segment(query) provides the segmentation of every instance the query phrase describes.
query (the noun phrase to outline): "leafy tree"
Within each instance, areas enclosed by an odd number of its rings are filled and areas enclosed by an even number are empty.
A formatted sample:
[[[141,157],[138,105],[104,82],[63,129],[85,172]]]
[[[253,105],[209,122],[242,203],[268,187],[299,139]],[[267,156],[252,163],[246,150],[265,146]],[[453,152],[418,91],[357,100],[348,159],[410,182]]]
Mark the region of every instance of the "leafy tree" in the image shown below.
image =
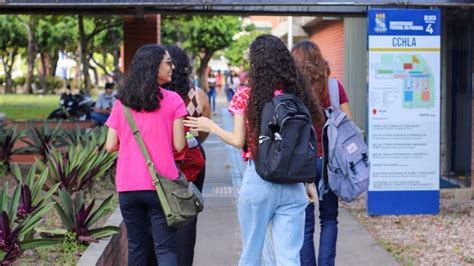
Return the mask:
[[[74,46],[76,45],[75,39],[77,38],[77,20],[69,16],[44,16],[40,18],[36,31],[37,39],[37,51],[39,52],[41,61],[41,71],[38,72],[41,74],[42,88],[45,89],[46,81],[46,76],[54,76],[56,71],[58,60],[60,50],[61,51],[74,50]]]
[[[90,56],[92,60],[104,73],[106,75],[114,79],[115,83],[121,84],[123,80],[124,76],[119,66],[120,62],[120,50],[123,43],[123,27],[112,27],[97,34],[93,40],[93,44],[92,46],[93,50]],[[94,58],[93,53],[96,52],[102,54],[102,62],[100,62]],[[113,59],[112,68],[110,68],[107,59],[109,54],[111,54]],[[120,24],[120,18],[116,17],[115,19],[117,24]]]
[[[0,55],[2,63],[6,78],[6,86],[5,93],[13,93],[13,87],[12,70],[15,60],[15,59],[18,54],[20,49],[27,47],[27,38],[26,33],[24,29],[20,24],[18,20],[14,16],[6,15],[0,15]]]
[[[224,52],[224,56],[229,60],[232,66],[239,66],[243,65],[246,68],[248,68],[247,63],[248,65],[248,60],[246,60],[246,54],[249,46],[252,41],[259,35],[265,33],[265,32],[255,30],[255,26],[253,24],[246,27],[246,31],[241,34]]]
[[[181,46],[184,41],[186,37],[182,29],[182,25],[189,22],[192,16],[186,15],[182,15],[178,16],[174,15],[165,15],[161,17],[161,34],[160,39],[162,44],[167,45],[176,45]]]
[[[164,40],[174,43],[182,43],[184,49],[192,53],[199,59],[199,66],[197,70],[200,87],[207,88],[205,75],[207,71],[208,64],[214,53],[227,47],[232,43],[232,39],[237,32],[241,30],[241,25],[240,18],[232,16],[196,16],[180,18],[173,18],[169,16],[164,16],[162,20],[162,26],[166,35]],[[178,20],[182,22],[179,28],[173,23],[173,20]],[[171,42],[172,38],[176,38],[175,42]]]
[[[43,16],[39,21],[36,32],[37,38],[37,49],[40,54],[45,75],[55,76],[59,51],[63,51],[74,50],[75,44],[75,40],[77,37],[77,21],[69,16]]]
[[[87,93],[90,93],[91,87],[91,82],[89,74],[90,65],[89,60],[91,60],[92,55],[95,48],[94,41],[95,36],[103,31],[113,28],[122,26],[122,21],[120,17],[114,16],[103,16],[85,17],[82,15],[78,15],[79,44],[78,48],[80,61],[81,62],[83,78],[84,78],[84,87]]]
[[[25,87],[26,87],[28,93],[33,94],[33,89],[32,85],[34,81],[34,73],[35,61],[37,53],[36,44],[36,36],[35,32],[40,18],[40,16],[34,15],[21,15],[17,17],[18,19],[25,28],[27,33],[28,45],[26,53],[27,53],[27,66],[28,66],[27,70],[26,83]]]

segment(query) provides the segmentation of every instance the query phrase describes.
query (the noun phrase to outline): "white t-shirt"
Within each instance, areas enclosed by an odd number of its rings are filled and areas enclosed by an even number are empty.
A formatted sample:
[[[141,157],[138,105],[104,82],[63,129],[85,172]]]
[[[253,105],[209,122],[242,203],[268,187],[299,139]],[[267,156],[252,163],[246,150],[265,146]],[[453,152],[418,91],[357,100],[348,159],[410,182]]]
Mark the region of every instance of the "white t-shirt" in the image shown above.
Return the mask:
[[[240,78],[237,76],[233,77],[228,77],[227,80],[227,86],[235,92],[236,92],[237,88],[240,86]]]

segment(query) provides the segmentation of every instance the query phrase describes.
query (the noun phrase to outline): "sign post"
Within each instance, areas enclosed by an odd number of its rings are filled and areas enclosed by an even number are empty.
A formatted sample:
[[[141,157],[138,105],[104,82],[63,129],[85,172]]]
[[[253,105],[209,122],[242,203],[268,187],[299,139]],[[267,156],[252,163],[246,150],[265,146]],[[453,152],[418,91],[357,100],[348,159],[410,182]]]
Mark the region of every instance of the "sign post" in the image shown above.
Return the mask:
[[[371,162],[371,177],[368,195],[368,214],[373,215],[406,214],[439,214],[440,145],[440,32],[441,18],[439,9],[370,9],[368,16],[369,71],[368,138],[369,151]]]

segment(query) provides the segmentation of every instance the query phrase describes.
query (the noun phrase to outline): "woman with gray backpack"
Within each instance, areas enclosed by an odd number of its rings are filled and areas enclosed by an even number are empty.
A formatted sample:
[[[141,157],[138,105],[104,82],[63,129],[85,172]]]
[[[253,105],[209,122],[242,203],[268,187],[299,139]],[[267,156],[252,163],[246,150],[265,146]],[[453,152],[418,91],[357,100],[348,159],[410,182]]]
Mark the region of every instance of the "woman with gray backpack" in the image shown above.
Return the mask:
[[[304,40],[294,45],[291,52],[299,69],[307,79],[308,84],[311,88],[314,97],[319,98],[324,108],[331,107],[330,94],[330,87],[334,87],[338,91],[339,97],[340,109],[347,114],[350,119],[351,115],[347,96],[342,85],[336,79],[329,79],[330,73],[330,69],[327,62],[324,58],[320,49],[315,42]],[[318,260],[318,265],[334,265],[335,263],[337,234],[338,196],[330,189],[328,184],[322,179],[323,153],[321,138],[322,134],[322,127],[316,127],[318,139],[317,152],[318,157],[317,164],[317,177],[315,181],[319,197],[319,208],[321,229],[320,238]],[[312,266],[316,265],[316,260],[313,240],[315,221],[314,213],[315,205],[312,203],[306,207],[305,231],[304,242],[301,252],[301,266]]]
[[[304,187],[302,174],[309,173],[315,175],[315,169],[303,173],[304,167],[289,167],[284,171],[294,173],[299,171],[302,175],[292,175],[280,176],[281,172],[275,172],[273,167],[262,160],[262,150],[273,150],[267,161],[278,162],[272,155],[277,154],[287,158],[294,151],[281,143],[292,144],[309,157],[307,161],[315,164],[316,151],[303,140],[316,142],[312,124],[322,124],[322,111],[314,100],[303,78],[296,67],[294,61],[285,44],[277,37],[270,35],[260,35],[251,43],[249,51],[250,69],[249,87],[242,86],[238,89],[229,106],[229,111],[233,113],[234,121],[233,131],[229,132],[221,128],[211,120],[203,117],[195,118],[189,117],[184,124],[192,129],[214,133],[225,142],[238,148],[249,147],[243,149],[242,157],[248,162],[244,174],[239,196],[239,217],[243,243],[239,266],[262,265],[262,251],[268,226],[271,225],[276,264],[288,266],[300,266],[300,250],[303,244],[305,211],[308,201],[315,198],[315,191]],[[280,111],[288,118],[271,125],[265,123],[268,117]],[[283,127],[292,130],[293,126],[299,126],[305,134],[299,134],[301,138],[294,135],[287,139]],[[304,166],[305,161],[292,162]],[[272,130],[272,135],[266,135],[268,130]],[[276,143],[279,149],[273,149]],[[301,140],[298,144],[295,139]]]

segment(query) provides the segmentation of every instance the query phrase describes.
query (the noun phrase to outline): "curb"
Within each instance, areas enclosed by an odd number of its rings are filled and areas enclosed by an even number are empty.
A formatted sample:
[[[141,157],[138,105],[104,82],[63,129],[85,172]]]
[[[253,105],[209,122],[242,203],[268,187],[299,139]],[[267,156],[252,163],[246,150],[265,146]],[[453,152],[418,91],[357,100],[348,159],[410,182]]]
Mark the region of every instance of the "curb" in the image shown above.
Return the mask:
[[[125,226],[119,207],[118,206],[103,226],[116,226],[122,229],[121,231],[114,235],[106,238],[101,239],[98,243],[94,243],[90,244],[81,257],[76,265],[80,266],[103,265],[126,265],[127,261],[127,240]]]

